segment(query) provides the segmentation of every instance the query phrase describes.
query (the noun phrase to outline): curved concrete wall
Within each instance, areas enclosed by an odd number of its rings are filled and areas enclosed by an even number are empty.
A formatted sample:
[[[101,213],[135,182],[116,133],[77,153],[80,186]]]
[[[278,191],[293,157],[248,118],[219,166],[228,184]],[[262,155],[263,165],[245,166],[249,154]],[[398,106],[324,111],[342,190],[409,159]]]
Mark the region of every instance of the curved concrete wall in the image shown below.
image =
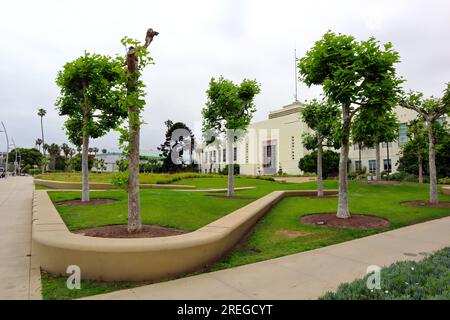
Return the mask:
[[[71,182],[57,181],[38,179],[34,179],[35,185],[39,185],[54,189],[76,189],[82,190],[82,182]],[[140,184],[140,189],[195,189],[195,186],[189,185],[164,184]],[[119,187],[114,186],[109,183],[98,183],[90,182],[89,186],[91,190],[119,189]]]
[[[443,194],[450,196],[450,186],[443,186],[442,189]]]
[[[82,279],[89,279],[110,281],[115,280],[159,280],[198,270],[220,259],[228,252],[247,234],[260,218],[282,199],[287,196],[304,196],[315,195],[317,191],[275,191],[193,232],[176,236],[153,238],[127,239],[113,239],[89,237],[72,233],[67,228],[45,190],[36,190],[33,203],[33,227],[32,236],[38,257],[42,269],[51,273],[66,275],[66,270],[69,265],[76,265],[80,267]],[[326,190],[324,194],[336,194],[337,190]]]

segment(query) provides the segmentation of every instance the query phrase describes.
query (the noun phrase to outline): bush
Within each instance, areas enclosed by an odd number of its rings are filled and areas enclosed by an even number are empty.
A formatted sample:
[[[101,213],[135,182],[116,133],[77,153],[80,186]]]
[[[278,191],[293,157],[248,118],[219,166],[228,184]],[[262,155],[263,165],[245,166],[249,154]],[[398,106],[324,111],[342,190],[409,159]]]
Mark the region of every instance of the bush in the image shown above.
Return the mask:
[[[323,178],[330,176],[338,175],[339,169],[339,162],[340,154],[331,150],[324,150],[322,157],[322,164]],[[313,151],[312,153],[306,155],[300,160],[298,166],[300,170],[307,172],[317,172],[317,151]]]
[[[43,171],[42,170],[41,168],[31,168],[29,169],[28,170],[28,174],[29,174],[34,176],[39,174]]]
[[[450,178],[448,177],[444,178],[438,179],[438,183],[441,184],[450,184]]]
[[[367,288],[367,279],[370,275],[365,276],[350,283],[342,283],[335,292],[328,292],[318,299],[325,300],[422,300],[449,299],[450,295],[450,247],[446,247],[430,256],[419,262],[411,261],[404,261],[395,263],[387,267],[381,268],[381,290],[375,289],[371,290]]]
[[[240,173],[240,168],[239,164],[234,164],[234,175],[239,175]],[[220,174],[227,175],[228,173],[228,165],[227,165],[221,170]]]

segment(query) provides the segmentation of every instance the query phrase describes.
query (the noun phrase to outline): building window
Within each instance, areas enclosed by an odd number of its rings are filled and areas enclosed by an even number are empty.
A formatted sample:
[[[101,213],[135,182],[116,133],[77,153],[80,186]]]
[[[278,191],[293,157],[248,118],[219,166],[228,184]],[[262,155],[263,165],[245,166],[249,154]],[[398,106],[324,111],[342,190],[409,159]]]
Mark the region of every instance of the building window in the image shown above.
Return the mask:
[[[399,125],[399,139],[398,141],[399,145],[402,145],[409,140],[407,134],[407,125],[404,123]]]
[[[205,156],[205,163],[208,163],[208,154],[206,151]]]
[[[387,142],[389,143],[383,142],[382,144],[382,148],[387,148],[387,146],[390,148],[392,148],[392,142]]]
[[[359,144],[357,143],[355,144],[353,144],[353,150],[359,150]]]
[[[223,155],[223,161],[225,164],[226,160],[226,149],[224,149],[222,150],[223,154],[222,157]]]
[[[369,160],[369,172],[371,173],[375,173],[376,171],[376,160]]]
[[[216,150],[214,150],[213,153],[213,158],[212,162],[215,163],[216,161]]]
[[[272,153],[272,150],[271,145],[267,145],[269,146],[266,146],[266,155],[267,157],[271,157]]]
[[[237,161],[237,147],[234,147],[233,152],[233,160],[236,161]]]
[[[291,159],[294,160],[295,160],[295,138],[293,135],[291,138]]]
[[[362,170],[362,165],[361,161],[357,160],[356,162],[355,160],[355,171],[361,172]]]
[[[385,159],[383,160],[384,166],[384,171],[391,172],[392,170],[391,163],[391,159]]]
[[[247,142],[245,145],[245,161],[248,165],[249,161],[249,146]]]

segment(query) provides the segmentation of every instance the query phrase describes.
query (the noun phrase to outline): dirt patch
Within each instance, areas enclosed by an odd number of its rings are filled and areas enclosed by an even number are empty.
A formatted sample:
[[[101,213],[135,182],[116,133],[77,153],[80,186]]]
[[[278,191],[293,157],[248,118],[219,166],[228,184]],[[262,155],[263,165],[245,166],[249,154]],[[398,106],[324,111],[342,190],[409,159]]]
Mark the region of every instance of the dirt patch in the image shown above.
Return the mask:
[[[282,230],[277,230],[275,233],[275,235],[282,236],[289,238],[296,238],[309,235],[311,234],[310,232],[298,231],[297,230],[281,229]]]
[[[141,231],[136,233],[129,233],[127,229],[127,225],[113,225],[107,226],[82,229],[74,231],[72,232],[74,233],[92,237],[111,238],[141,238],[164,237],[184,234],[189,232],[189,231],[173,228],[164,227],[156,225],[143,225]]]
[[[441,208],[450,208],[450,202],[442,202],[435,204],[425,201],[410,201],[406,202],[401,202],[400,204],[404,206],[417,206],[422,207]]]
[[[94,198],[96,199],[91,199],[88,201],[83,201],[79,199],[75,200],[68,200],[56,202],[55,205],[60,206],[60,205],[77,206],[87,206],[100,204],[107,203],[115,202],[117,200],[112,199],[102,198]]]
[[[254,197],[238,196],[235,195],[231,197],[227,197],[226,195],[205,195],[208,197],[213,198],[230,199],[230,200],[235,199],[244,199],[248,200],[251,199],[255,199]]]
[[[367,181],[367,184],[386,185],[400,185],[400,182],[398,181],[391,181],[379,180],[377,181]]]
[[[354,229],[380,229],[388,227],[390,224],[390,222],[384,219],[377,217],[356,214],[352,214],[350,218],[346,219],[343,219],[336,217],[336,213],[322,213],[318,214],[312,214],[300,217],[300,222],[304,224],[325,227],[347,228]]]

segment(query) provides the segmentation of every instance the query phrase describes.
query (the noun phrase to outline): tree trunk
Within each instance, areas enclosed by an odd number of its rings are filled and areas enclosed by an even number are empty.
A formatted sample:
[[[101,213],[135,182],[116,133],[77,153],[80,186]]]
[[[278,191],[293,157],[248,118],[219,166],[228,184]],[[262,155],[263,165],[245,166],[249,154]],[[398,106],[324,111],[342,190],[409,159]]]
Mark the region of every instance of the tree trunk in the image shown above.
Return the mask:
[[[234,194],[234,155],[233,148],[234,136],[232,132],[231,134],[231,130],[228,130],[227,135],[227,150],[228,172],[228,185],[227,196],[231,198]]]
[[[83,135],[83,139],[82,160],[82,201],[88,201],[90,200],[89,193],[89,172],[88,161],[89,157],[88,154],[89,138],[89,134],[84,129]]]
[[[129,141],[128,164],[128,169],[129,173],[128,178],[128,232],[139,232],[142,228],[140,203],[139,182],[139,152],[140,144],[139,140],[140,136],[139,107],[137,106],[131,106],[129,109]]]
[[[88,163],[89,157],[88,153],[89,143],[89,134],[88,130],[89,116],[88,106],[85,104],[83,108],[83,124],[82,128],[83,132],[82,139],[82,163],[81,167],[82,171],[82,202],[90,200],[89,191],[89,168]],[[83,89],[86,90],[86,88]]]
[[[418,158],[418,177],[419,183],[423,183],[423,163],[422,156],[420,148],[419,147]]]
[[[344,105],[342,110],[343,118],[343,139],[340,152],[339,171],[339,186],[338,203],[337,218],[350,218],[350,215],[348,207],[348,185],[347,168],[349,148],[350,122],[351,120],[349,114],[349,105]]]
[[[381,163],[380,148],[380,144],[378,140],[375,144],[376,160],[376,180],[381,180]]]
[[[41,132],[42,142],[42,146],[46,145],[45,144],[44,138],[43,125],[43,118],[41,115]],[[44,163],[42,166],[42,174],[44,174],[45,170],[45,160]],[[45,149],[43,146],[43,155],[45,159]]]
[[[322,144],[322,139],[320,135],[318,133],[317,138],[318,147],[317,150],[317,182],[318,194],[317,192],[318,197],[322,197],[324,195],[323,186],[323,177],[322,158],[322,153],[323,149]]]
[[[437,182],[436,166],[435,161],[435,141],[434,136],[432,130],[432,126],[431,121],[427,121],[428,126],[429,148],[429,164],[430,186],[430,202],[434,204],[438,204]]]

